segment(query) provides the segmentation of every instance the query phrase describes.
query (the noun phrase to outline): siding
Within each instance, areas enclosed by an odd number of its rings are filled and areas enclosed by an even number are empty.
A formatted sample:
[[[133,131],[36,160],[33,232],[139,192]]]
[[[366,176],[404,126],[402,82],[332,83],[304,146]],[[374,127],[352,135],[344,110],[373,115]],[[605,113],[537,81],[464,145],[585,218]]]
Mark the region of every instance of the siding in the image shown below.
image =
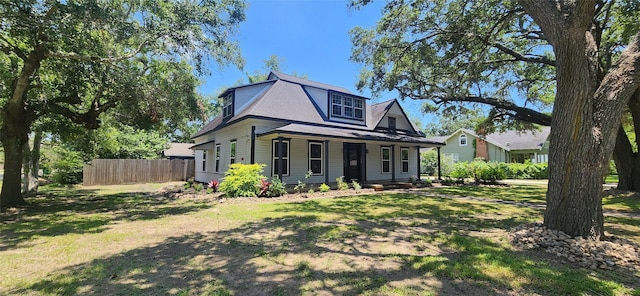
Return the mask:
[[[460,131],[448,139],[445,146],[441,148],[442,155],[445,155],[455,153],[459,155],[458,161],[463,162],[468,162],[473,161],[474,157],[474,148],[472,143],[475,138],[475,136]],[[467,137],[467,146],[459,146],[459,136],[464,133]]]
[[[394,103],[391,108],[387,111],[386,115],[382,118],[378,125],[378,127],[388,128],[388,117],[392,117],[396,118],[396,130],[413,130],[413,128],[408,120],[403,113],[402,110],[397,103]]]
[[[208,152],[207,158],[206,169],[202,171],[202,157],[203,151],[196,151],[196,167],[195,180],[201,182],[208,182],[213,179],[220,179],[224,177],[224,172],[228,169],[230,162],[230,140],[236,140],[236,163],[250,163],[251,129],[251,121],[243,121],[228,127],[224,128],[212,134],[216,140],[211,147],[206,147]],[[220,172],[215,172],[215,144],[220,144],[221,149],[220,158]]]

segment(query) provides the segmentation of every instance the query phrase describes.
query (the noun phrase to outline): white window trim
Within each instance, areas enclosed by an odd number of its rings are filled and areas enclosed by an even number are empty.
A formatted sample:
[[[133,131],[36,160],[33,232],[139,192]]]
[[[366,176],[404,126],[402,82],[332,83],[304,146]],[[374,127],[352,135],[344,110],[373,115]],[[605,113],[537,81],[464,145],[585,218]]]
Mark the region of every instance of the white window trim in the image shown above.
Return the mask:
[[[320,169],[320,173],[313,173],[312,171],[312,175],[316,176],[320,176],[324,175],[324,144],[321,142],[309,142],[308,145],[308,169],[310,172],[312,167],[311,162],[314,161],[320,161],[321,164]],[[319,145],[320,147],[320,157],[311,157],[311,146],[313,145]]]
[[[384,174],[390,174],[392,170],[391,165],[391,156],[392,158],[391,151],[391,147],[386,146],[382,146],[384,147],[381,147],[381,156],[380,154],[381,162],[381,173]],[[389,163],[388,167],[389,169],[386,173],[384,170],[384,164],[385,162],[389,162]],[[389,152],[388,154],[389,158],[385,160],[384,157],[384,150],[388,150]]]
[[[275,171],[276,164],[279,158],[275,153],[276,149],[276,145],[280,142],[276,139],[272,141],[272,167],[271,172],[272,170],[272,176],[277,176],[280,174],[276,172]],[[282,140],[283,144],[286,143],[286,149],[287,153],[285,154],[288,156],[283,156],[282,159],[287,161],[287,174],[282,174],[282,176],[290,176],[290,164],[291,164],[289,160],[290,158],[290,149],[291,147],[290,140]]]
[[[356,97],[344,95],[339,93],[332,93],[330,103],[331,101],[330,113],[332,117],[337,117],[356,120],[361,121],[365,121],[365,111],[366,105],[364,99]],[[340,106],[340,110],[341,114],[333,114],[334,106]],[[347,108],[351,108],[351,116],[345,116]],[[356,117],[356,110],[360,110],[361,117]],[[340,103],[334,103],[333,98],[339,98]],[[347,105],[346,101],[350,99],[351,101],[350,105]],[[362,107],[357,107],[359,105]]]
[[[402,173],[409,173],[409,148],[401,148],[401,169]],[[404,163],[407,163],[407,169],[405,172],[404,167]],[[406,159],[403,158],[404,155],[403,152],[406,151]]]
[[[233,103],[234,99],[233,97],[233,93],[229,93],[226,97],[223,98],[223,118],[227,118],[233,115]]]
[[[215,144],[215,172],[219,172],[220,170],[220,161],[221,147],[220,143],[216,143],[218,144]]]
[[[237,141],[233,140],[234,141],[230,141],[230,164],[232,164],[236,162],[237,150]]]
[[[206,165],[208,150],[202,150],[203,152],[202,160],[202,164],[201,168],[204,173],[206,170]]]
[[[461,134],[459,137],[459,146],[467,146],[468,144],[468,138],[465,134]],[[463,145],[462,140],[464,137],[464,143]]]

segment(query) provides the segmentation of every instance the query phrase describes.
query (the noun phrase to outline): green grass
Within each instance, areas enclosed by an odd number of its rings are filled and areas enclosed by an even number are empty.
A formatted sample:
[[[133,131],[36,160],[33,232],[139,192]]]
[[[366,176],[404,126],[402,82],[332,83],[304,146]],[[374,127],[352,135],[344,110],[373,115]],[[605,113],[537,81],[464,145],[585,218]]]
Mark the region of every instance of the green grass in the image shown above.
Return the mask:
[[[619,181],[619,176],[617,175],[608,175],[605,179],[605,183],[618,183]]]
[[[247,294],[290,295],[336,294],[345,295],[531,294],[556,295],[640,295],[639,274],[619,271],[585,270],[543,253],[512,249],[506,237],[508,230],[520,224],[541,220],[541,210],[476,200],[452,199],[439,194],[452,194],[535,202],[544,199],[544,188],[535,186],[430,188],[431,196],[408,194],[382,194],[285,202],[234,200],[218,201],[207,196],[178,198],[151,193],[155,187],[46,188],[41,196],[29,199],[30,206],[20,210],[1,213],[0,233],[0,294],[60,295],[101,294],[243,295]],[[636,219],[606,217],[607,230],[619,236],[639,242],[640,224]],[[637,209],[640,201],[621,196],[605,198],[606,206]]]

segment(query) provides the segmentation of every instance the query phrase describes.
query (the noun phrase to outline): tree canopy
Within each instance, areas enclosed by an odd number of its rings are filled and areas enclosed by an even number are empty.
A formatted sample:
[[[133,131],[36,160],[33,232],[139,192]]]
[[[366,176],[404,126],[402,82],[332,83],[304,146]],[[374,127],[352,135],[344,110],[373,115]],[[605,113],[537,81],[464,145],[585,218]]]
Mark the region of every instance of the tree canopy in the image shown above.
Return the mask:
[[[584,237],[599,238],[603,233],[600,193],[603,169],[611,156],[616,133],[625,107],[638,87],[640,74],[637,70],[639,31],[637,21],[639,13],[637,1],[628,0],[614,1],[527,0],[513,1],[453,1],[393,0],[386,3],[381,19],[373,29],[355,28],[351,31],[353,46],[352,60],[364,64],[358,88],[368,87],[375,92],[395,90],[404,98],[423,99],[429,102],[430,110],[454,108],[462,112],[479,104],[491,106],[485,130],[490,131],[496,123],[524,128],[533,123],[551,126],[550,176],[545,223],[548,227]],[[371,0],[353,0],[352,6],[366,5]]]
[[[204,108],[202,100],[195,91],[198,82],[193,73],[206,73],[212,64],[225,65],[229,62],[242,67],[242,59],[236,42],[231,38],[240,22],[244,20],[244,2],[237,0],[171,1],[14,1],[0,0],[0,13],[4,17],[0,27],[0,112],[2,116],[1,138],[8,160],[5,164],[5,175],[0,201],[3,206],[24,203],[19,191],[22,148],[28,141],[28,135],[34,122],[42,118],[62,119],[92,129],[100,126],[100,115],[108,111],[120,122],[143,128],[162,122],[168,129],[180,128],[184,118],[203,118]]]

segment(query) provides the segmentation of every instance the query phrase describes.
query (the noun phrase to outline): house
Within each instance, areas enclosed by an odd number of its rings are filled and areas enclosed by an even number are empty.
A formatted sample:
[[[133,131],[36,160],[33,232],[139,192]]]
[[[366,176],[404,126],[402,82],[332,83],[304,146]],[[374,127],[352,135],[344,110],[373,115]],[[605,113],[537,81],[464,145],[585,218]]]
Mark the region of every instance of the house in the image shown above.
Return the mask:
[[[196,163],[196,180],[202,182],[222,178],[231,163],[260,163],[265,165],[265,175],[270,177],[279,176],[285,183],[294,184],[310,171],[312,176],[304,182],[311,183],[332,183],[342,175],[346,181],[356,180],[362,183],[388,181],[401,181],[419,175],[420,148],[437,147],[444,144],[428,140],[409,120],[396,99],[370,105],[367,98],[353,93],[342,87],[334,86],[276,72],[271,72],[265,81],[226,89],[220,96],[223,100],[223,112],[194,135]]]
[[[168,143],[169,147],[164,150],[162,154],[164,158],[171,159],[194,159],[195,155],[194,150],[190,149],[194,144],[192,143]]]
[[[465,129],[460,129],[451,135],[438,137],[433,137],[429,140],[446,143],[446,145],[439,150],[441,154],[450,158],[455,162],[468,162],[472,161],[476,158],[481,158],[488,161],[505,162],[515,162],[522,163],[529,159],[535,163],[543,163],[548,161],[548,140],[550,132],[550,127],[543,127],[539,130],[533,131],[511,131],[491,133],[484,136],[480,136],[471,130]]]

